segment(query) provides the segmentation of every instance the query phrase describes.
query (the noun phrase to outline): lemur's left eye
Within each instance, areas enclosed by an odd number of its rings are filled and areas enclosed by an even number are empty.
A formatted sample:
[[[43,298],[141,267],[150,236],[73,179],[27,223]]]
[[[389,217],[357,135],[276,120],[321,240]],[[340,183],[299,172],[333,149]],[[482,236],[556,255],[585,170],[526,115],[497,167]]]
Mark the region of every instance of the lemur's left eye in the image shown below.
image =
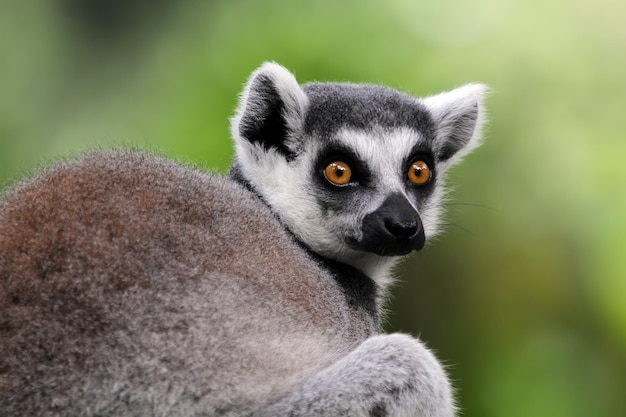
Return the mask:
[[[409,180],[414,184],[419,185],[423,185],[429,182],[431,178],[432,174],[430,169],[428,165],[423,160],[419,160],[412,163],[408,171],[407,175]]]
[[[326,179],[331,183],[335,185],[340,186],[345,185],[349,183],[352,177],[352,171],[349,165],[342,161],[334,161],[327,165],[324,170],[324,174]]]

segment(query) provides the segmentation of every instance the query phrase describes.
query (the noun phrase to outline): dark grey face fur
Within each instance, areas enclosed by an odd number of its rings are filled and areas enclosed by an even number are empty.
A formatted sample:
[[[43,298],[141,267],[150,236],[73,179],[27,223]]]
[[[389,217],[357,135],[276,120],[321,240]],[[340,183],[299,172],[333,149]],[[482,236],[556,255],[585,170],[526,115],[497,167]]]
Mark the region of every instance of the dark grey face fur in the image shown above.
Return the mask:
[[[359,130],[370,130],[375,126],[391,129],[395,129],[404,127],[416,130],[427,140],[433,142],[435,133],[435,126],[431,116],[425,106],[409,95],[382,86],[370,85],[358,85],[346,83],[306,83],[302,88],[309,100],[309,104],[304,121],[304,131],[308,134],[314,134],[327,138],[342,128],[348,127]]]

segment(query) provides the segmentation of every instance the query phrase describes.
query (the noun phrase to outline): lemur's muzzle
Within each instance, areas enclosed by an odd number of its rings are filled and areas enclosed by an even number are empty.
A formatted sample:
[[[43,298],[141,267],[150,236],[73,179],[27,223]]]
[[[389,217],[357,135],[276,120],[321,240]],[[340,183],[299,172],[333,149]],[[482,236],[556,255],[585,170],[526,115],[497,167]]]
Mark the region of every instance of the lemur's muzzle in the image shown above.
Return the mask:
[[[397,193],[389,196],[378,209],[364,217],[362,224],[362,238],[348,243],[354,249],[371,252],[384,256],[397,256],[406,255],[412,251],[422,249],[425,243],[425,236],[421,220],[417,212],[402,194]]]

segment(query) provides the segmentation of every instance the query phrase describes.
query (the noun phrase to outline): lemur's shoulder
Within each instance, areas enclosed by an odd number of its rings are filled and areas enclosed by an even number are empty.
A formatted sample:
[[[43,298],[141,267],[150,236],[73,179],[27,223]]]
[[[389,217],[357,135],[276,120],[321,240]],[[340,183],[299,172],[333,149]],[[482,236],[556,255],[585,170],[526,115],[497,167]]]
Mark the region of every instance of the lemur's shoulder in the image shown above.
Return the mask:
[[[34,276],[50,275],[70,279],[66,273],[77,270],[66,265],[68,259],[86,252],[89,257],[84,266],[118,267],[120,280],[136,278],[136,274],[128,274],[136,266],[144,274],[157,271],[173,258],[185,263],[195,256],[194,247],[210,247],[211,251],[204,255],[203,261],[207,270],[216,268],[230,251],[249,251],[248,256],[271,257],[272,246],[249,245],[260,240],[267,240],[278,246],[292,248],[291,244],[266,206],[258,201],[239,185],[216,174],[202,172],[152,154],[133,151],[94,152],[53,167],[9,191],[0,209],[0,242],[20,249],[25,256],[44,257],[40,262],[21,263],[15,260],[12,265],[41,269]],[[115,282],[116,287],[126,287],[134,282]],[[53,247],[59,256],[49,255]],[[235,265],[245,269],[246,262]],[[116,276],[107,269],[107,276]]]
[[[3,300],[12,299],[18,304],[43,293],[58,294],[82,293],[85,299],[102,295],[102,291],[119,292],[135,286],[156,286],[169,274],[180,280],[209,279],[220,285],[219,275],[227,275],[253,286],[259,297],[280,303],[280,297],[290,297],[293,303],[285,303],[286,308],[304,309],[322,323],[329,316],[320,300],[340,296],[351,297],[363,312],[371,315],[369,323],[375,323],[374,283],[357,283],[345,278],[349,273],[316,257],[298,244],[264,203],[239,183],[221,175],[201,171],[150,153],[124,150],[91,153],[55,166],[9,190],[0,205],[0,253],[5,254],[0,261],[0,277],[20,276],[21,280],[3,282],[0,289],[9,293]]]
[[[30,400],[41,393],[53,393],[68,400],[61,408],[67,415],[99,414],[94,407],[109,415],[120,415],[149,406],[160,408],[174,400],[181,415],[197,415],[231,407],[247,415],[273,395],[285,395],[293,387],[295,374],[302,378],[326,365],[378,330],[376,321],[358,289],[344,286],[339,278],[295,242],[265,204],[239,184],[219,175],[207,173],[149,154],[129,151],[98,152],[54,166],[8,190],[0,201],[0,382],[0,407],[15,415],[41,415],[44,409],[52,413],[57,405]],[[282,377],[263,384],[275,371]]]

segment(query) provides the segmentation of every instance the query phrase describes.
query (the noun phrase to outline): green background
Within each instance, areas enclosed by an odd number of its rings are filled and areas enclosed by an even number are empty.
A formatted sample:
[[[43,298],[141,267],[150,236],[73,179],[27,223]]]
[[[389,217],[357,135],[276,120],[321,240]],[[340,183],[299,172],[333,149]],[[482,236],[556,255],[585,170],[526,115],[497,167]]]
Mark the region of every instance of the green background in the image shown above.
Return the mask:
[[[0,187],[43,163],[90,148],[128,145],[157,150],[205,168],[226,169],[232,157],[228,121],[247,75],[265,60],[274,60],[293,70],[300,81],[322,80],[381,83],[419,95],[428,95],[472,81],[483,81],[493,88],[488,101],[489,119],[485,144],[451,173],[455,190],[448,205],[446,233],[402,266],[391,305],[387,329],[420,335],[449,367],[464,416],[590,417],[626,415],[626,4],[621,0],[434,0],[258,1],[248,0],[214,1],[61,0],[0,3]]]

